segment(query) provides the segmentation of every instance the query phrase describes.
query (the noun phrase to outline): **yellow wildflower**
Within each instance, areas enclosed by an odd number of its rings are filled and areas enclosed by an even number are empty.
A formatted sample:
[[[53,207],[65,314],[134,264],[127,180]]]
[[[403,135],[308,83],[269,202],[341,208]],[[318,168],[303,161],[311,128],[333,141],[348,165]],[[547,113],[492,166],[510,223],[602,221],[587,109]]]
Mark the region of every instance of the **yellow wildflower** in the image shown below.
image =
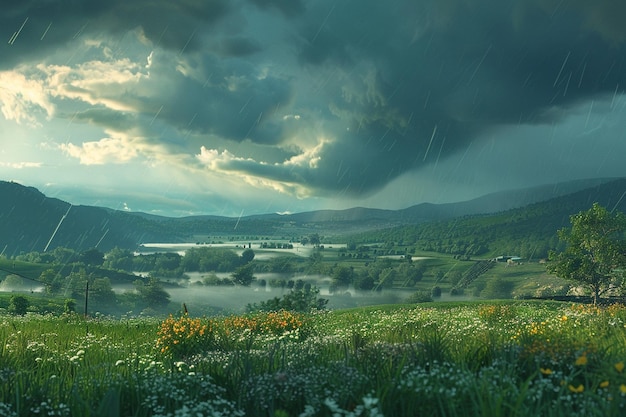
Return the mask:
[[[576,358],[575,365],[580,366],[582,366],[586,365],[588,361],[586,355],[584,354]]]
[[[620,387],[620,391],[622,394],[626,394],[626,386],[625,384],[621,384]]]
[[[574,393],[582,393],[584,390],[584,386],[585,385],[581,384],[576,387],[571,384],[567,386],[569,390]]]
[[[608,380],[606,380],[604,381],[599,384],[600,389],[601,388],[607,388],[609,385],[610,384]]]
[[[621,373],[624,369],[624,363],[622,360],[614,365],[614,367],[617,371],[617,372]]]
[[[544,375],[550,375],[552,374],[552,370],[549,368],[539,368],[540,372]]]

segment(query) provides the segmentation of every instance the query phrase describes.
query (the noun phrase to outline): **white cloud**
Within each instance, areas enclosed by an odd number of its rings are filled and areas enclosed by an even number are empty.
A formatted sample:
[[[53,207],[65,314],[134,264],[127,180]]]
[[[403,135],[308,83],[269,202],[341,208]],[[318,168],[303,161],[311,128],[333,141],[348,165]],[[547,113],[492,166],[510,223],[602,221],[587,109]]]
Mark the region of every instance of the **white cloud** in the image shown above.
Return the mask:
[[[102,105],[110,109],[120,111],[134,111],[135,107],[127,99],[128,89],[135,89],[137,84],[148,76],[145,65],[133,62],[127,58],[109,61],[99,61],[95,60],[83,63],[73,67],[62,65],[38,65],[37,69],[45,76],[45,86],[50,95],[60,98],[78,100],[93,105]]]
[[[227,150],[220,152],[215,149],[208,149],[204,146],[201,146],[200,153],[195,156],[199,161],[210,169],[214,170],[218,170],[221,164],[227,163],[232,160],[237,158]]]
[[[49,118],[54,114],[55,107],[50,101],[45,85],[40,80],[27,78],[19,69],[12,71],[4,71],[0,72],[0,109],[4,117],[8,120],[12,120],[20,124],[23,123],[34,125],[38,125],[37,119],[35,115],[37,110],[43,110],[44,114]]]
[[[243,174],[249,174],[258,173],[259,169],[267,174],[270,178],[274,178],[283,176],[286,170],[292,171],[297,168],[312,169],[316,169],[318,164],[322,157],[321,154],[325,144],[331,142],[327,139],[321,139],[317,145],[298,154],[281,163],[269,164],[263,161],[257,161],[251,158],[246,158],[238,157],[227,150],[221,152],[215,149],[209,149],[204,146],[201,147],[199,154],[195,155],[197,160],[212,170],[221,171],[239,171]]]
[[[110,163],[124,163],[130,161],[138,156],[138,148],[132,141],[122,135],[112,132],[112,137],[108,138],[104,138],[98,141],[83,142],[80,146],[71,143],[59,145],[60,149],[70,156],[79,159],[81,164],[86,165],[100,165]]]
[[[55,105],[51,100],[58,99],[77,100],[93,106],[99,105],[117,111],[137,111],[136,100],[129,100],[128,92],[137,90],[141,81],[149,77],[146,66],[125,58],[105,61],[92,60],[72,67],[67,65],[50,65],[40,64],[35,67],[22,66],[10,71],[0,71],[0,109],[5,119],[32,125],[39,125],[37,110],[42,113],[49,119],[55,115]],[[136,92],[141,95],[146,92]]]
[[[200,148],[200,153],[196,155],[196,159],[215,173],[237,173],[240,180],[256,188],[273,190],[283,194],[293,195],[298,198],[303,198],[312,196],[312,190],[302,181],[302,177],[310,177],[317,168],[322,156],[325,145],[331,143],[331,139],[321,138],[317,145],[303,151],[297,155],[293,156],[281,163],[269,163],[249,158],[238,157],[227,150],[221,152],[215,149],[209,149],[204,146]]]
[[[296,166],[307,167],[313,169],[317,168],[319,163],[323,156],[321,156],[325,146],[331,142],[328,138],[321,138],[316,146],[304,151],[300,154],[292,157],[287,161],[285,163],[286,166]]]

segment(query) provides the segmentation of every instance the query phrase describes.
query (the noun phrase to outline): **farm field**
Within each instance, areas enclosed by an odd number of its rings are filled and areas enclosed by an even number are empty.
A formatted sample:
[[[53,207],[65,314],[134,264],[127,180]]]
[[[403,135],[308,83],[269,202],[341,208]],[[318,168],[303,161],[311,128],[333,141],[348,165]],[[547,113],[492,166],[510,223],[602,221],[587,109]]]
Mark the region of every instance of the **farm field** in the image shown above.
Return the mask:
[[[149,318],[85,319],[78,314],[58,315],[0,316],[0,416],[80,415],[103,416],[415,416],[480,416],[491,415],[524,416],[623,416],[626,398],[626,307],[619,305],[605,307],[551,302],[489,302],[389,305],[303,314],[284,311],[215,317],[171,316],[166,319]]]

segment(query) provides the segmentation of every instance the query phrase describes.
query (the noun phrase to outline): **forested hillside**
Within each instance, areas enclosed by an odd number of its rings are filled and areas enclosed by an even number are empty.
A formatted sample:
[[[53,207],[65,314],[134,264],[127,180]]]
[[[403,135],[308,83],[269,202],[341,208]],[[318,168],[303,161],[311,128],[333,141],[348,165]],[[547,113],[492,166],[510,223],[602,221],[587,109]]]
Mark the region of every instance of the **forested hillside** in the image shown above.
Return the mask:
[[[166,237],[176,236],[176,232],[156,222],[134,215],[102,208],[85,206],[72,206],[68,203],[57,199],[47,197],[36,189],[9,182],[0,182],[0,193],[3,207],[0,211],[0,253],[10,257],[25,252],[50,250],[57,247],[65,247],[83,250],[94,247],[107,250],[115,246],[133,248],[144,239],[158,239]]]
[[[616,208],[623,211],[626,205],[626,179],[612,181],[602,180],[592,187],[554,199],[495,214],[457,217],[452,217],[454,213],[474,213],[479,209],[488,211],[489,204],[496,210],[504,205],[498,202],[503,198],[511,198],[511,192],[494,194],[468,202],[438,205],[424,204],[397,211],[359,208],[344,210],[326,210],[282,216],[276,214],[258,215],[235,218],[215,216],[199,216],[172,218],[86,206],[72,206],[66,202],[46,196],[34,188],[0,180],[0,254],[10,257],[29,252],[51,250],[57,247],[65,247],[80,251],[96,247],[104,252],[114,247],[134,249],[143,242],[183,242],[204,241],[217,236],[255,236],[294,239],[313,233],[323,236],[345,236],[352,233],[354,242],[392,242],[414,245],[419,249],[469,256],[484,256],[498,254],[515,254],[528,258],[545,257],[547,250],[557,245],[556,230],[569,224],[569,215],[589,208],[595,200],[610,209]],[[536,199],[547,191],[544,187],[519,192],[528,194],[527,199]]]
[[[181,218],[172,218],[113,210],[105,208],[88,206],[75,206],[57,199],[47,197],[35,188],[21,185],[17,183],[0,181],[0,254],[10,257],[29,252],[51,250],[57,247],[65,247],[80,251],[96,247],[104,252],[116,247],[134,250],[139,244],[147,242],[189,242],[201,236],[205,240],[208,236],[225,235],[255,235],[272,236],[278,234],[292,233],[297,235],[303,230],[294,228],[289,220],[284,219],[274,220],[252,217],[242,219],[216,216],[193,216]]]
[[[626,211],[626,180],[621,179],[578,192],[546,201],[492,215],[467,216],[445,221],[441,221],[398,227],[381,231],[370,232],[352,236],[351,240],[356,243],[393,242],[403,245],[415,245],[417,249],[473,257],[494,257],[500,255],[516,255],[528,259],[545,258],[550,249],[558,249],[559,241],[556,233],[558,229],[569,226],[569,216],[591,207],[594,202],[599,203],[610,210]]]

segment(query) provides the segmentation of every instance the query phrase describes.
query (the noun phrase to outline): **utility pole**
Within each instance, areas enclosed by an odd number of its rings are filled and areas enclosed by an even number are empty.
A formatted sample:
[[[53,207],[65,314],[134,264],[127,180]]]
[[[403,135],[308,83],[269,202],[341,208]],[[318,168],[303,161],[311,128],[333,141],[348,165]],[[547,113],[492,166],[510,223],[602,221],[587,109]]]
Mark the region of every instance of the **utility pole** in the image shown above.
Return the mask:
[[[85,296],[84,315],[85,318],[87,318],[88,312],[87,314],[88,308],[88,299],[89,287],[88,280],[86,284]]]

